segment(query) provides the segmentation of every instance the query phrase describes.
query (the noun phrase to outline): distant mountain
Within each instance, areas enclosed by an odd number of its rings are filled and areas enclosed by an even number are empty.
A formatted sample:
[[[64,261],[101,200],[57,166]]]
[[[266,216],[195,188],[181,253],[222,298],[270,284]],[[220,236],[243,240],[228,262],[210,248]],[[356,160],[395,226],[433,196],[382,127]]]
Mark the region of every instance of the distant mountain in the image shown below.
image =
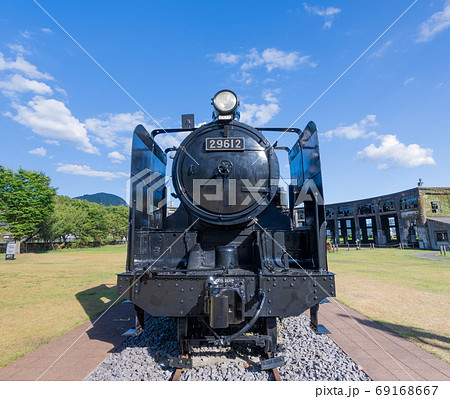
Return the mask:
[[[82,196],[76,197],[74,198],[77,199],[86,200],[93,203],[101,204],[107,206],[116,206],[123,205],[127,206],[127,204],[125,200],[118,196],[113,194],[105,193],[98,193],[94,194],[86,194]]]

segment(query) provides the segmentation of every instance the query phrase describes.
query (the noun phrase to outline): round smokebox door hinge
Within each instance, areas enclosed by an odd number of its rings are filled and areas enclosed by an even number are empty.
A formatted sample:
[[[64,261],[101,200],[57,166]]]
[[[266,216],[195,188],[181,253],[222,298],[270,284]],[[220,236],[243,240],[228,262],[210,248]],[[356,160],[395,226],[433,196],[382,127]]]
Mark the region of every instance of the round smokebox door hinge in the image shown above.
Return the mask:
[[[218,172],[223,176],[228,176],[231,172],[233,165],[230,161],[226,160],[221,160],[223,161],[220,161],[217,167]]]

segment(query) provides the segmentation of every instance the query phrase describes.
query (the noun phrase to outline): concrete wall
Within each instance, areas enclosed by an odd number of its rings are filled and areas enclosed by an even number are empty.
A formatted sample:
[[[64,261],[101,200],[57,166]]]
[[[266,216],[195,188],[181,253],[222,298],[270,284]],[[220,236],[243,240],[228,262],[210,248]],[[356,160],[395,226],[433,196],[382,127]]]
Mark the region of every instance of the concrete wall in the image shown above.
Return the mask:
[[[430,240],[429,247],[437,250],[443,245],[449,246],[450,243],[449,240],[445,241],[437,241],[436,236],[436,232],[447,232],[447,237],[450,238],[450,224],[428,219],[427,222],[427,227],[428,233]]]

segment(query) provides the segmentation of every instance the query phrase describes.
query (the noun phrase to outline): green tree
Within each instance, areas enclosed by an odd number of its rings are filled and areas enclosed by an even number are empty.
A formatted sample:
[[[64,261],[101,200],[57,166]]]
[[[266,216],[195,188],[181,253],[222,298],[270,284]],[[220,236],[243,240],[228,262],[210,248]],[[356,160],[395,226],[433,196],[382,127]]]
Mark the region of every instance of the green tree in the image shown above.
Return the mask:
[[[11,233],[17,241],[26,241],[39,233],[40,229],[48,218],[53,209],[54,201],[56,190],[50,186],[51,183],[50,178],[41,172],[25,170],[21,168],[15,172],[0,165],[0,221],[6,225],[3,228]]]
[[[83,209],[85,217],[79,233],[81,242],[90,242],[101,243],[107,240],[108,233],[108,227],[106,217],[106,206],[93,203],[91,203],[85,200],[77,200],[81,208]]]
[[[64,243],[70,235],[74,235],[78,237],[77,233],[78,233],[86,216],[82,209],[78,206],[77,201],[65,196],[55,196],[54,207],[53,212],[49,215],[41,229],[39,236],[46,241],[54,241],[58,239],[62,239]]]
[[[119,240],[127,236],[128,224],[128,208],[124,206],[106,206],[89,202],[85,200],[73,199],[62,196],[56,196],[55,201],[54,211],[47,219],[45,224],[41,229],[40,237],[47,241],[53,241],[61,238],[65,242],[69,236],[73,235],[79,243],[83,245],[94,242],[98,244],[102,244],[114,240]]]
[[[107,214],[107,219],[109,235],[111,239],[119,241],[127,237],[128,231],[129,208],[125,206],[121,205],[122,206],[109,206],[106,208]]]

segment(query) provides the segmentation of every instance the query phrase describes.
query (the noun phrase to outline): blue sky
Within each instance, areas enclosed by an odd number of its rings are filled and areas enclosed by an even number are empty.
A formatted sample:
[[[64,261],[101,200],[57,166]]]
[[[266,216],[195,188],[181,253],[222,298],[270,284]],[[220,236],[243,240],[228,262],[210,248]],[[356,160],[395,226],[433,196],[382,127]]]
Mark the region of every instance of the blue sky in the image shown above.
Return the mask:
[[[242,121],[259,126],[287,127],[392,24],[413,1],[348,1],[222,2],[72,1],[40,0],[41,4],[144,108],[164,128],[179,127],[181,113],[195,113],[197,124],[210,121],[212,109],[209,101],[215,92],[224,88],[232,89],[240,96]],[[450,1],[419,1],[294,125],[303,129],[309,120],[314,120],[319,128],[325,197],[328,203],[379,195],[414,187],[421,176],[426,186],[449,186],[450,76]],[[157,124],[143,111],[31,0],[17,0],[0,3],[0,132],[3,144],[0,149],[0,164],[10,168],[38,169],[49,175],[59,194],[73,196],[103,191],[125,196],[131,134],[136,123],[143,123],[150,130]],[[286,156],[280,151],[279,156],[283,176],[289,176]],[[286,133],[279,144],[292,146],[295,137]],[[162,145],[173,146],[172,140],[162,138]]]

